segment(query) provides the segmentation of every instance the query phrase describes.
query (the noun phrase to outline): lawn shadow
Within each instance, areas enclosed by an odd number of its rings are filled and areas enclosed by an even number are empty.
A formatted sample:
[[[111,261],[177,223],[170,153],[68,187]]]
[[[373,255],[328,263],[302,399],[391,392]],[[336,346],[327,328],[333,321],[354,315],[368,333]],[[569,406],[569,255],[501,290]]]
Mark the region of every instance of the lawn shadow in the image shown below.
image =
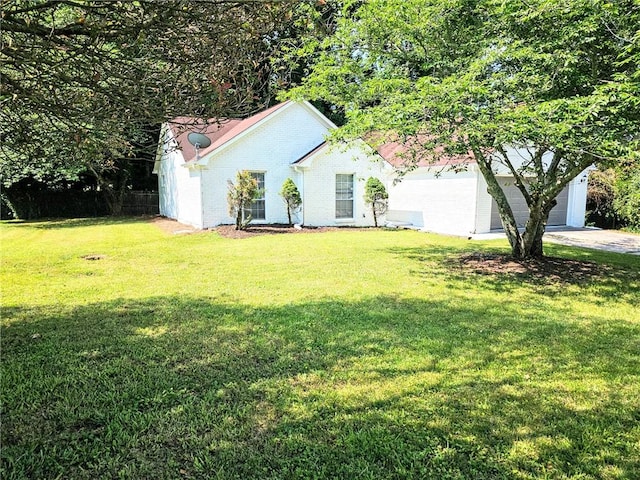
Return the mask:
[[[481,283],[483,287],[499,292],[508,292],[524,285],[539,293],[551,296],[564,294],[567,286],[596,289],[599,298],[619,297],[622,291],[631,303],[636,302],[640,292],[640,260],[626,255],[561,248],[552,249],[553,253],[565,254],[567,257],[547,256],[541,259],[518,260],[512,257],[506,252],[495,249],[486,250],[481,252],[462,249],[456,249],[429,246],[423,247],[398,247],[386,250],[390,253],[413,260],[415,264],[412,274],[429,280],[438,275],[445,282],[466,282]]]
[[[45,230],[54,230],[83,227],[107,226],[118,225],[125,225],[147,221],[156,216],[108,216],[104,217],[70,218],[57,218],[26,220],[13,220],[5,223],[19,227],[21,226]]]
[[[601,477],[612,471],[630,479],[640,471],[640,463],[634,449],[637,442],[639,360],[636,349],[640,326],[623,322],[599,326],[519,317],[511,305],[450,304],[444,301],[408,299],[386,296],[351,302],[330,299],[282,306],[236,305],[212,298],[162,297],[91,304],[52,315],[49,309],[12,309],[3,332],[3,377],[2,477],[133,478],[502,478],[545,475]]]

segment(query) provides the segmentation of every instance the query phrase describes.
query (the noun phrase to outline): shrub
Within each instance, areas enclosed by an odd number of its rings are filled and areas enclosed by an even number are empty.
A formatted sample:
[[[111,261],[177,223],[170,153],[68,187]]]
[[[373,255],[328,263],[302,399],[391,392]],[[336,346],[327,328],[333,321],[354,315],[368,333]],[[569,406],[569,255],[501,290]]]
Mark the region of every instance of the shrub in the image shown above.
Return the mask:
[[[287,209],[288,221],[290,227],[292,224],[292,213],[296,211],[300,207],[302,203],[302,199],[299,191],[295,184],[291,178],[287,178],[283,184],[280,192],[280,196],[282,197],[286,205]]]
[[[378,227],[378,216],[383,214],[386,211],[388,202],[388,193],[383,183],[377,178],[373,177],[369,177],[366,183],[364,199],[367,204],[371,207],[373,214],[375,227]]]
[[[236,176],[236,182],[234,183],[228,179],[228,197],[229,214],[235,218],[235,224],[236,230],[244,230],[251,221],[251,215],[246,213],[254,199],[256,199],[260,193],[257,180],[251,176],[251,173],[247,171],[239,171]]]

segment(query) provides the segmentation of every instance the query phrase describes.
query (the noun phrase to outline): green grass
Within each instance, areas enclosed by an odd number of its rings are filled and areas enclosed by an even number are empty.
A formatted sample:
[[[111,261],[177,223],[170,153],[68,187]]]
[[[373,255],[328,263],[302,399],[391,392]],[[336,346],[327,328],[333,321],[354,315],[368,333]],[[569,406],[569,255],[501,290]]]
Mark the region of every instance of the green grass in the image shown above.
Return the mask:
[[[481,275],[461,268],[455,260],[461,253],[506,251],[506,242],[475,242],[408,231],[347,231],[225,239],[212,232],[173,237],[142,221],[127,219],[1,224],[2,268],[1,478],[236,478],[240,479],[347,478],[476,478],[639,479],[640,475],[640,257],[547,245],[549,255],[599,262],[601,273],[593,278],[558,281],[503,274]],[[85,255],[105,255],[101,260],[84,260]]]

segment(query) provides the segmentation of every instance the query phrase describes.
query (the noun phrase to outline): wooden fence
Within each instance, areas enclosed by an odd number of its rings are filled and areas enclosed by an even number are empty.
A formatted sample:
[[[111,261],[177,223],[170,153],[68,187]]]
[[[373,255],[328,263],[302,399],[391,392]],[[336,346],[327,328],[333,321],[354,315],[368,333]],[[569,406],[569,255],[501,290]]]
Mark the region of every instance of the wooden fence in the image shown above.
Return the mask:
[[[150,215],[159,214],[159,194],[156,192],[147,192],[133,191],[126,194],[123,205],[122,213],[126,215]]]

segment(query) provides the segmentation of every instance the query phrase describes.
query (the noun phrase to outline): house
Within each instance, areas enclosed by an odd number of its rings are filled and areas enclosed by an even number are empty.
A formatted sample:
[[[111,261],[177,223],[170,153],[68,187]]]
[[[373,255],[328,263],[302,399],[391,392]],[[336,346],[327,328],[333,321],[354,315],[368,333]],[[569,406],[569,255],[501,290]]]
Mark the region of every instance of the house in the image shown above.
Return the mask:
[[[301,194],[302,206],[294,221],[310,226],[373,226],[373,214],[363,200],[365,182],[372,175],[387,184],[393,169],[368,146],[362,140],[345,146],[330,146],[324,138],[336,126],[308,102],[286,101],[246,119],[229,119],[198,122],[188,118],[178,118],[163,126],[154,171],[158,175],[160,211],[162,215],[199,228],[208,228],[223,224],[234,224],[234,219],[229,214],[227,201],[228,181],[234,181],[238,171],[247,170],[256,178],[263,193],[251,206],[252,224],[287,223],[288,219],[285,204],[279,194],[285,180],[291,177]],[[189,134],[195,132],[205,136],[198,148],[189,142]]]
[[[502,228],[497,205],[487,190],[487,184],[472,155],[457,155],[430,161],[418,159],[416,168],[406,173],[400,181],[390,186],[387,221],[399,225],[409,225],[426,231],[465,236],[469,234],[484,233]],[[557,205],[551,210],[547,226],[563,225],[575,227],[584,227],[587,192],[587,181],[588,171],[585,170],[568,184],[556,199]],[[520,228],[525,226],[529,213],[526,202],[508,170],[504,168],[496,172]],[[397,168],[402,168],[406,156],[404,145],[392,142],[382,145],[378,150],[380,155]],[[507,153],[511,162],[515,165],[526,158],[525,152],[515,149],[508,149]]]
[[[335,125],[309,103],[287,101],[246,119],[227,119],[198,122],[191,118],[178,118],[163,126],[154,172],[158,174],[161,214],[198,228],[208,228],[223,224],[234,224],[234,219],[229,215],[227,202],[228,182],[234,180],[239,170],[248,170],[257,180],[264,194],[251,205],[252,224],[288,223],[286,208],[279,192],[285,180],[290,177],[297,186],[304,202],[294,221],[309,226],[373,226],[373,214],[363,200],[365,182],[371,176],[379,178],[389,190],[389,207],[386,213],[386,223],[441,233],[467,236],[502,228],[496,203],[488,193],[485,180],[471,156],[448,157],[434,162],[419,160],[416,168],[403,175],[400,182],[393,182],[403,164],[406,145],[387,143],[374,151],[363,141],[356,141],[344,146],[331,146],[324,140]],[[560,193],[557,206],[550,213],[548,225],[584,226],[587,188],[587,173],[583,172]],[[496,172],[520,226],[524,226],[529,209],[507,170]],[[202,142],[197,149],[189,140],[189,133],[201,133]],[[519,151],[513,149],[508,152],[515,159],[522,157]]]

